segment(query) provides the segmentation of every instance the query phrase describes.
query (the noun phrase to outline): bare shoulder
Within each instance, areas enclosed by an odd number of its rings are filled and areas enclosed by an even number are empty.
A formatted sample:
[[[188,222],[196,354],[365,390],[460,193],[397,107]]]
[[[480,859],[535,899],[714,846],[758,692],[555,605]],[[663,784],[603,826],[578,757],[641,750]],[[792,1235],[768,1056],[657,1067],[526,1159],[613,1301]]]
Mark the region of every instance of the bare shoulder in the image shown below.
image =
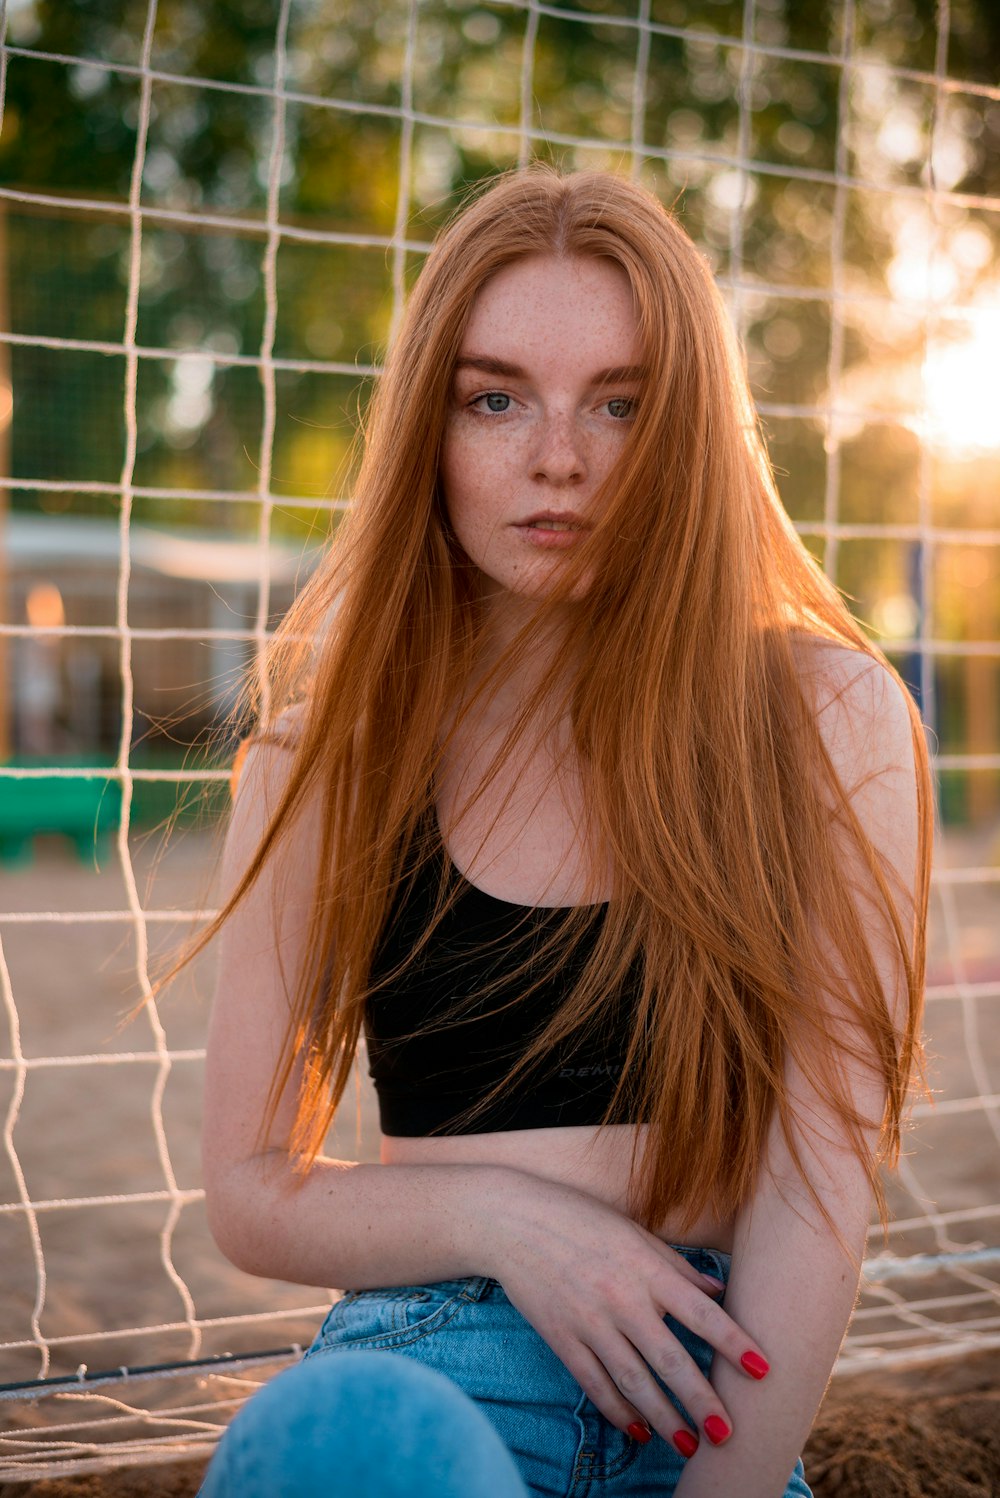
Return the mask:
[[[860,651],[826,639],[799,637],[795,651],[801,679],[826,748],[842,782],[848,790],[872,776],[897,775],[912,781],[915,775],[914,734],[915,709],[907,691],[881,661]]]
[[[306,710],[304,704],[295,704],[285,709],[266,725],[256,730],[239,744],[232,768],[231,789],[234,805],[241,803],[245,806],[250,799],[263,800],[270,804],[275,802],[275,796],[283,791],[293,765],[295,752],[299,744]]]
[[[816,641],[806,653],[803,682],[814,705],[817,727],[845,796],[886,873],[895,871],[896,893],[913,903],[922,884],[921,850],[926,832],[925,760],[916,748],[921,730],[915,708],[907,690],[882,662],[860,651],[826,641]],[[868,877],[852,839],[843,842],[843,856],[857,890],[868,887]],[[844,831],[840,810],[835,810],[831,830],[839,841]]]
[[[291,779],[305,709],[297,706],[285,710],[266,730],[241,744],[233,770],[232,783],[233,804],[226,840],[224,858],[229,884],[233,884],[251,860],[280,806]],[[315,875],[315,857],[319,847],[315,834],[319,818],[307,814],[308,792],[300,801],[284,835],[294,843],[294,857],[282,859],[285,875],[294,877],[299,884]]]

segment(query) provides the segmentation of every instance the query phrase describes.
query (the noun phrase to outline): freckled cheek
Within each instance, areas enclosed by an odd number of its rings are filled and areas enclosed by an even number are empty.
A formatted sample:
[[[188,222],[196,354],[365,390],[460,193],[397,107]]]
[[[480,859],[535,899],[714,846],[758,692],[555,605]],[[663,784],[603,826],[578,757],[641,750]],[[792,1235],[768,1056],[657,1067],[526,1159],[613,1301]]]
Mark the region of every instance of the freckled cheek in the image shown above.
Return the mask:
[[[603,431],[592,436],[589,452],[589,465],[595,478],[600,478],[611,472],[621,459],[626,442],[627,432]]]
[[[485,442],[463,424],[449,430],[443,447],[440,468],[442,481],[449,490],[457,493],[475,486],[477,477],[495,456],[492,444]]]
[[[495,462],[491,462],[488,455],[477,449],[479,444],[448,441],[442,456],[440,475],[444,505],[452,531],[461,546],[476,560],[480,560],[490,548],[504,519],[506,486]]]
[[[516,493],[516,481],[520,466],[514,443],[508,441],[501,443],[489,434],[459,432],[448,436],[442,454],[440,471],[443,490],[449,509],[487,506],[500,509]]]

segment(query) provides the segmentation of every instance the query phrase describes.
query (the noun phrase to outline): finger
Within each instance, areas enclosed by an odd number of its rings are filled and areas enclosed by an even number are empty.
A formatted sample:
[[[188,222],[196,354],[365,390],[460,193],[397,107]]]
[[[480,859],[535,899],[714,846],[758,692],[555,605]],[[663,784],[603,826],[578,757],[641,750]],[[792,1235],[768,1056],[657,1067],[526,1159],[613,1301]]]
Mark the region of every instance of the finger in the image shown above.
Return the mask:
[[[648,1389],[652,1391],[647,1406],[659,1399],[664,1418],[655,1423],[629,1399],[625,1397],[595,1352],[579,1343],[571,1355],[563,1357],[563,1361],[587,1397],[605,1419],[643,1446],[653,1438],[653,1430],[666,1439],[684,1456],[693,1456],[698,1448],[698,1432],[692,1430],[663,1395],[653,1378],[647,1377]],[[662,1434],[669,1429],[669,1435]]]
[[[697,1336],[708,1343],[746,1376],[758,1382],[766,1377],[770,1369],[770,1362],[761,1348],[725,1310],[706,1295],[693,1293],[684,1288],[678,1292],[675,1285],[670,1304],[661,1307],[669,1314]]]
[[[650,1235],[661,1255],[680,1276],[698,1289],[714,1296],[720,1294],[725,1288],[725,1282],[716,1276],[704,1274],[695,1269],[685,1257],[670,1245],[665,1243],[654,1235]]]
[[[622,1336],[605,1346],[593,1349],[619,1392],[640,1411],[656,1432],[676,1446],[682,1455],[691,1455],[690,1440],[684,1441],[683,1431],[696,1438],[702,1430],[713,1444],[721,1444],[731,1434],[732,1422],[716,1391],[680,1342],[670,1334],[653,1336],[647,1327],[638,1335],[651,1346],[641,1346]],[[683,1421],[664,1393],[657,1378],[687,1411],[696,1427],[694,1431]]]

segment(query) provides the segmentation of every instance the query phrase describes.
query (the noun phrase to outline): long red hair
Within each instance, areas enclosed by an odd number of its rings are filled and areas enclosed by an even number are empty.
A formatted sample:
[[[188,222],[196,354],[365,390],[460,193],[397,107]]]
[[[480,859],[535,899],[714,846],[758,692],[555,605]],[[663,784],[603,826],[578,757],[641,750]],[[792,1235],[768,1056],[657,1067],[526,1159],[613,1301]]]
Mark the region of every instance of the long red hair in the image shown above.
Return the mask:
[[[449,717],[476,658],[480,625],[474,575],[450,538],[437,480],[454,364],[475,297],[493,274],[522,257],[541,254],[606,258],[625,271],[633,291],[648,375],[624,457],[602,501],[603,520],[578,551],[592,581],[575,604],[578,665],[553,713],[567,713],[586,780],[591,836],[612,857],[613,889],[606,916],[572,993],[501,1085],[530,1085],[564,1036],[607,1022],[609,993],[640,972],[627,1060],[604,1122],[645,1120],[649,1148],[634,1154],[629,1206],[641,1222],[736,1210],[753,1189],[767,1130],[776,1110],[794,1147],[783,1063],[791,1050],[832,1101],[880,1199],[878,1161],[898,1152],[905,1095],[918,1056],[932,803],[924,733],[910,698],[920,826],[916,899],[892,885],[824,751],[808,683],[810,651],[831,641],[894,673],[797,537],[774,488],[733,332],[704,257],[653,195],[615,176],[531,168],[504,176],[473,200],[439,238],[421,273],[365,422],[364,451],[351,512],[270,646],[263,683],[251,689],[257,737],[284,742],[291,758],[280,803],[244,879],[197,946],[209,939],[290,835],[305,800],[322,811],[321,865],[310,920],[312,962],[291,998],[294,1017],[271,1103],[303,1061],[294,1148],[303,1167],[317,1154],[353,1070],[375,950],[398,885],[418,858]],[[899,1029],[872,958],[871,911],[860,917],[830,825],[835,817],[869,870],[906,987],[905,1021]],[[873,1152],[843,1083],[844,1033],[857,1054],[875,1058],[886,1088],[879,1149]],[[550,967],[588,930],[593,910],[571,910],[547,948]],[[513,721],[501,759],[543,705],[540,695]],[[571,577],[539,609],[539,619],[570,596]],[[488,691],[525,641],[519,641],[480,691]],[[830,1022],[832,997],[853,1024]],[[537,965],[519,1002],[530,1005]],[[842,976],[830,973],[831,944]]]

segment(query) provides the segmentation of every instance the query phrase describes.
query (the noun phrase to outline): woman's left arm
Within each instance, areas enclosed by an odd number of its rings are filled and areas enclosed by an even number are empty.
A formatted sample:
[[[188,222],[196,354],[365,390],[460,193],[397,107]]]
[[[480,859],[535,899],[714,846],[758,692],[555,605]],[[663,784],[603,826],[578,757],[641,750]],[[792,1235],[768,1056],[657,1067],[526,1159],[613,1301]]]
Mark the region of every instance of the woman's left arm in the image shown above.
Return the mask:
[[[756,1385],[717,1357],[711,1379],[733,1419],[733,1436],[716,1448],[703,1438],[677,1486],[676,1498],[782,1498],[823,1396],[855,1303],[871,1205],[869,1179],[849,1144],[840,1118],[792,1061],[785,1072],[802,1166],[837,1231],[833,1232],[795,1165],[778,1119],[772,1123],[757,1190],[737,1220],[731,1275],[725,1303],[727,1312],[753,1335],[768,1356],[772,1371]],[[910,718],[899,687],[880,665],[839,649],[833,654],[834,695],[818,716],[824,740],[844,787],[867,835],[898,874],[901,888],[914,895],[918,849],[918,811]],[[906,991],[899,954],[872,905],[866,928],[890,1010],[900,1031],[906,1021]],[[844,1063],[845,1079],[858,1112],[877,1123],[883,1114],[884,1084],[873,1060]],[[846,871],[863,917],[872,895],[872,878],[845,846]],[[877,1128],[867,1136],[874,1149]]]

